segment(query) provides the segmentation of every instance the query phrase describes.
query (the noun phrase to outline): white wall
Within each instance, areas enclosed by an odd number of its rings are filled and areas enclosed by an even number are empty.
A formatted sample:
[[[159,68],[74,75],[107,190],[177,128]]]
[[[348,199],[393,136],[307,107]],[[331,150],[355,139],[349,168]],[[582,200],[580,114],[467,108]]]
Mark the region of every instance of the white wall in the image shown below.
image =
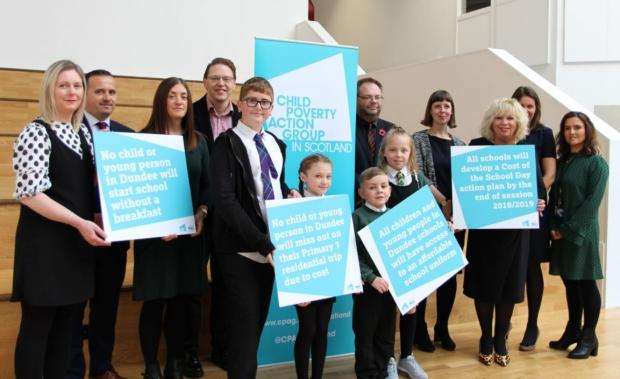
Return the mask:
[[[464,53],[492,47],[506,50],[522,61],[531,66],[548,65],[551,61],[551,13],[550,0],[492,0],[490,7],[464,14],[459,14],[457,21],[457,53]]]
[[[360,64],[364,70],[370,71],[415,62],[426,61],[440,57],[455,55],[457,0],[391,0],[387,1],[369,0],[313,0],[315,7],[315,17],[340,44],[360,46]]]
[[[578,12],[584,4],[574,0],[557,0],[557,20],[558,24],[556,85],[572,95],[577,100],[591,110],[600,105],[620,105],[620,28],[616,20],[620,15],[620,3],[616,0],[598,0],[587,3],[588,12]],[[613,15],[613,20],[599,17],[600,11],[607,11]]]
[[[20,0],[0,2],[0,45],[2,49],[0,56],[0,67],[45,70],[52,61],[64,58],[75,59],[84,69],[105,68],[119,75],[154,77],[178,76],[188,79],[201,79],[206,64],[214,57],[223,56],[232,59],[238,67],[238,80],[242,81],[253,74],[253,40],[255,36],[294,39],[295,25],[307,19],[307,0],[232,1],[212,0],[184,0],[180,1],[158,0],[108,0],[104,2],[89,0]]]

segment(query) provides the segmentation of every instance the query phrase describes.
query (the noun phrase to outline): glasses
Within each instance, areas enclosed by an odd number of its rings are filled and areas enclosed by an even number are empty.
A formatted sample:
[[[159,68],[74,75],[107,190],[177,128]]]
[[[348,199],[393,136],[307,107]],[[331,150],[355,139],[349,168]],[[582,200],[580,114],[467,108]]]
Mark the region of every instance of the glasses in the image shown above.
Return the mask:
[[[374,95],[369,95],[359,96],[357,97],[365,101],[376,100],[374,101],[379,101],[383,99],[385,98],[381,95],[377,95],[373,96]]]
[[[220,81],[222,81],[228,84],[234,82],[235,78],[234,78],[230,76],[208,76],[207,79],[212,82],[216,83]]]
[[[265,99],[261,100],[254,98],[247,98],[243,100],[248,106],[253,108],[258,106],[258,104],[260,104],[260,108],[264,110],[270,109],[272,105],[272,101],[268,100]]]

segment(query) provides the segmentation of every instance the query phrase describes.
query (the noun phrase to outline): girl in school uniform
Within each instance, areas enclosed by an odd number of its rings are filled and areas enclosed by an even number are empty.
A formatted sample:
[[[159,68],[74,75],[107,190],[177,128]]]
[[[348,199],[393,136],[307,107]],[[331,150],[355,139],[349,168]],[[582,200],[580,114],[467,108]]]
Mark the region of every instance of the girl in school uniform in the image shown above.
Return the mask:
[[[308,379],[308,369],[311,352],[312,358],[311,378],[320,379],[322,375],[327,348],[328,326],[331,315],[332,307],[335,297],[297,304],[296,308],[299,324],[298,332],[294,347],[294,353],[296,372],[299,379]],[[323,196],[329,190],[332,180],[332,161],[327,157],[320,154],[313,154],[304,158],[300,164],[299,171],[299,192],[305,197]]]
[[[380,159],[379,166],[387,173],[391,189],[391,195],[387,204],[388,208],[392,208],[424,186],[430,184],[427,178],[417,168],[415,153],[414,142],[410,135],[401,127],[395,126],[385,136],[379,152]],[[401,355],[396,369],[414,379],[427,378],[427,374],[412,355],[413,339],[416,327],[416,313],[401,315],[400,325]],[[430,187],[436,199],[441,203],[446,202],[444,198],[431,183]],[[388,373],[391,369],[388,364]]]

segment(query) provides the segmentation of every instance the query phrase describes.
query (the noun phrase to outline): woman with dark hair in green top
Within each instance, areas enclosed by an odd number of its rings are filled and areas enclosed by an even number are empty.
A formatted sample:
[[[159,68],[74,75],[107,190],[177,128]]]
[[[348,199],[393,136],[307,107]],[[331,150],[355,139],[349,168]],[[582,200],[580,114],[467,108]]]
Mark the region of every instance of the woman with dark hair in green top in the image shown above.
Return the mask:
[[[552,248],[550,266],[550,273],[561,276],[565,286],[569,314],[569,318],[565,331],[559,340],[551,341],[549,345],[552,349],[565,350],[573,343],[578,342],[576,348],[569,353],[568,358],[584,359],[598,354],[598,343],[595,332],[600,312],[601,298],[595,280],[603,278],[598,249],[599,238],[598,209],[604,193],[608,177],[608,165],[599,153],[595,130],[588,116],[580,112],[569,112],[562,118],[558,138],[558,171],[551,193],[552,218],[551,223]],[[583,332],[581,324],[582,312],[584,316]]]

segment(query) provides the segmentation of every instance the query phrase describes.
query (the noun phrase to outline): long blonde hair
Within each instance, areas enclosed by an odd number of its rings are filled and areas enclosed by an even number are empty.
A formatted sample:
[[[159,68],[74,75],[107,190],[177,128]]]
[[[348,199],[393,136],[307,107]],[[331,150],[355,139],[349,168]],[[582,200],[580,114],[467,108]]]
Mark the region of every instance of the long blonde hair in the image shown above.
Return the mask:
[[[84,91],[79,107],[72,115],[71,122],[74,130],[77,131],[82,123],[86,101],[86,81],[83,71],[79,65],[69,60],[60,60],[50,65],[44,74],[42,81],[39,97],[39,105],[42,118],[50,122],[56,120],[56,105],[54,95],[56,83],[60,74],[65,71],[73,70],[77,72],[81,79]]]
[[[383,139],[379,152],[378,167],[385,171],[389,165],[385,157],[385,152],[389,143],[391,139],[397,136],[404,136],[408,139],[410,150],[410,155],[407,163],[407,167],[409,171],[412,175],[417,171],[417,164],[415,155],[415,151],[414,142],[411,136],[402,127],[398,126],[394,126],[388,131]]]

